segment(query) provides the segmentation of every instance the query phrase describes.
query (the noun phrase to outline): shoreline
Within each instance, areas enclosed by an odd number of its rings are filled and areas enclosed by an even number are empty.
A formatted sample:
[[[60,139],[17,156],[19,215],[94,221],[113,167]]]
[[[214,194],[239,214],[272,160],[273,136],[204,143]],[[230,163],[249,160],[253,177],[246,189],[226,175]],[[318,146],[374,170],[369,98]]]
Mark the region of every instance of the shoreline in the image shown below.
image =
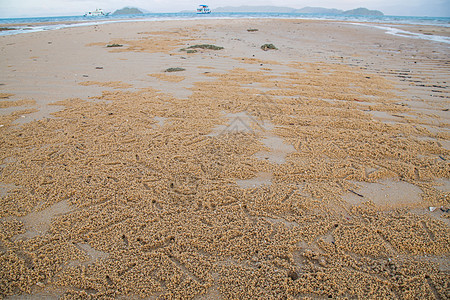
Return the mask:
[[[418,23],[413,23],[394,21],[390,22],[369,20],[356,22],[350,18],[349,20],[333,19],[330,15],[330,18],[322,18],[302,16],[302,17],[259,16],[246,16],[240,17],[232,16],[210,17],[205,18],[200,16],[190,17],[162,17],[144,18],[139,17],[129,18],[120,18],[113,20],[103,19],[95,21],[96,19],[47,22],[25,23],[0,23],[0,28],[5,28],[24,27],[17,30],[8,30],[0,31],[0,36],[20,34],[24,33],[54,30],[82,26],[93,26],[113,23],[146,22],[204,20],[253,20],[257,19],[274,20],[308,20],[317,21],[340,22],[358,24],[365,26],[370,26],[385,30],[387,34],[391,34],[397,36],[404,36],[414,38],[424,39],[436,42],[450,44],[450,27],[448,24]],[[412,31],[398,29],[397,27],[411,29]],[[385,16],[387,17],[398,18],[395,16]],[[417,18],[428,18],[426,17],[414,17]],[[67,18],[73,18],[72,16]]]

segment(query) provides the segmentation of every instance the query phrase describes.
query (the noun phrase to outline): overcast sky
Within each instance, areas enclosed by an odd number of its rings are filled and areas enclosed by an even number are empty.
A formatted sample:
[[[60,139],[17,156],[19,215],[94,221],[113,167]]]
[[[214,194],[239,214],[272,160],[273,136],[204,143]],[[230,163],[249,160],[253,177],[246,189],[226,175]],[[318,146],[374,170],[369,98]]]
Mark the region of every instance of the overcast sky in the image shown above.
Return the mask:
[[[194,10],[198,4],[207,4],[212,8],[224,6],[257,5],[263,5],[286,6],[296,8],[301,8],[307,6],[317,6],[329,8],[336,8],[346,10],[361,7],[380,10],[387,15],[418,16],[431,16],[450,17],[450,0],[248,0],[244,1],[240,0],[229,0],[225,1],[221,0],[0,0],[0,18],[17,17],[44,16],[64,16],[80,15],[86,12],[97,8],[101,8],[106,11],[111,11],[128,6],[141,8],[153,12],[177,12],[181,10]]]

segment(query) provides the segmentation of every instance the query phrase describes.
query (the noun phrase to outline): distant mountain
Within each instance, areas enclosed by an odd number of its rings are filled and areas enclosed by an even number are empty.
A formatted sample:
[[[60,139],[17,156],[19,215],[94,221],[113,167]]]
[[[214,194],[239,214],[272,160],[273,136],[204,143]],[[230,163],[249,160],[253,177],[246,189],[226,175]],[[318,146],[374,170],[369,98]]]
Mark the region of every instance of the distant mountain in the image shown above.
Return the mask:
[[[235,12],[245,12],[243,13],[260,12],[281,13],[291,13],[294,9],[289,7],[269,6],[241,6],[237,7],[227,6],[225,7],[220,7],[213,9],[213,12],[220,12],[224,13]]]
[[[323,14],[340,14],[344,12],[343,10],[335,9],[331,9],[319,7],[305,7],[301,9],[297,9],[292,12],[297,13],[304,13]]]
[[[142,12],[140,9],[132,7],[124,7],[124,8],[117,10],[112,14],[115,15],[128,15],[143,14],[143,10]]]
[[[344,15],[362,15],[377,16],[381,16],[385,15],[380,11],[376,10],[369,10],[365,8],[359,8],[355,9],[346,11],[343,12]]]
[[[295,9],[290,7],[270,6],[241,6],[237,7],[228,6],[224,7],[219,7],[211,10],[214,12],[226,13],[233,12],[251,13],[255,12],[270,13],[294,13],[317,14],[331,14],[358,15],[363,15],[380,16],[384,15],[381,11],[375,10],[370,10],[366,8],[359,8],[351,10],[345,11],[337,9],[331,8],[333,9],[318,7],[305,7],[301,9]]]

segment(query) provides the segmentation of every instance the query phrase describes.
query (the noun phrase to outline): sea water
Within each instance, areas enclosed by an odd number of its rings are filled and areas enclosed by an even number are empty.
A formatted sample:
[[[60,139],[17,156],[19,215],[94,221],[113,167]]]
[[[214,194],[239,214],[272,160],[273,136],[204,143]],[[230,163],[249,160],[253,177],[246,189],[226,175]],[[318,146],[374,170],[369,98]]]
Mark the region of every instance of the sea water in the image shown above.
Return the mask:
[[[374,26],[384,30],[389,34],[398,35],[407,37],[425,39],[450,44],[450,38],[441,36],[413,33],[390,26],[390,24],[425,25],[430,25],[446,27],[450,27],[450,17],[419,17],[397,16],[356,16],[325,14],[272,13],[213,13],[206,15],[200,15],[193,13],[146,13],[146,14],[118,16],[113,15],[97,17],[71,16],[47,17],[19,18],[8,18],[0,19],[0,23],[4,27],[11,28],[14,30],[4,30],[0,31],[0,35],[11,35],[32,32],[61,29],[62,28],[84,26],[116,22],[178,20],[219,19],[242,19],[271,18],[294,19],[325,20],[349,21],[356,24],[363,25]]]

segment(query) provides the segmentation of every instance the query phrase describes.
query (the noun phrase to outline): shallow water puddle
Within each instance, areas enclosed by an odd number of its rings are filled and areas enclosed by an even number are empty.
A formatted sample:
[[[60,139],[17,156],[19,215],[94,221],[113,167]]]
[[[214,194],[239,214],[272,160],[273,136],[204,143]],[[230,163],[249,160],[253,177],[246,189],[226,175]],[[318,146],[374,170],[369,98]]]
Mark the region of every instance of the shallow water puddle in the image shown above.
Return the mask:
[[[419,187],[402,181],[390,181],[386,180],[379,183],[356,183],[361,187],[353,192],[350,191],[346,194],[342,198],[350,204],[356,205],[368,200],[372,200],[377,207],[384,209],[389,209],[403,207],[407,207],[420,205],[422,201],[421,195],[422,191]]]
[[[81,243],[74,243],[74,246],[83,252],[88,258],[89,259],[81,261],[79,260],[74,260],[70,261],[67,265],[67,267],[74,267],[82,265],[86,266],[95,263],[96,261],[105,259],[109,257],[109,254],[105,252],[96,250],[97,249],[92,248],[89,244]]]
[[[244,188],[255,188],[264,185],[270,185],[272,182],[273,174],[269,172],[259,172],[254,178],[243,180],[236,180],[237,183],[239,187]]]
[[[101,251],[99,251],[93,248],[88,244],[81,243],[77,243],[79,244],[76,244],[77,248],[78,248],[84,252],[89,258],[90,259],[82,264],[87,265],[92,263],[98,260],[107,258],[109,255],[108,253]]]
[[[17,188],[19,187],[13,184],[5,184],[0,182],[0,197],[5,197],[8,192]]]
[[[299,225],[298,223],[289,221],[280,217],[281,218],[278,218],[264,217],[265,220],[271,223],[276,225],[277,224],[284,224],[287,228],[291,229],[295,227],[298,227]]]
[[[159,126],[159,127],[163,127],[167,118],[163,117],[156,116],[155,115],[154,120],[158,122],[155,124],[154,125],[155,128]]]
[[[445,178],[435,180],[436,184],[437,183],[434,187],[437,189],[450,194],[450,180]]]
[[[257,152],[254,156],[259,159],[263,160],[267,160],[273,163],[282,164],[286,162],[286,157],[288,154],[296,151],[294,147],[290,144],[286,144],[282,138],[272,135],[265,137],[262,141],[265,146],[272,151],[263,151]]]
[[[229,113],[224,116],[231,121],[225,125],[220,125],[216,126],[208,136],[218,136],[222,134],[242,132],[247,133],[254,133],[254,128],[259,126],[259,122],[253,117],[246,112],[245,111],[237,113]]]
[[[29,239],[37,236],[41,236],[45,234],[48,230],[51,224],[52,219],[57,216],[65,214],[73,210],[67,201],[61,201],[41,211],[36,212],[32,212],[25,216],[18,219],[23,222],[26,228],[26,232],[22,234],[16,236],[15,239]]]
[[[398,122],[404,122],[404,120],[403,118],[398,116],[394,116],[386,112],[378,111],[368,111],[368,113],[372,115],[374,119],[376,119],[384,123],[389,124],[394,124]]]

